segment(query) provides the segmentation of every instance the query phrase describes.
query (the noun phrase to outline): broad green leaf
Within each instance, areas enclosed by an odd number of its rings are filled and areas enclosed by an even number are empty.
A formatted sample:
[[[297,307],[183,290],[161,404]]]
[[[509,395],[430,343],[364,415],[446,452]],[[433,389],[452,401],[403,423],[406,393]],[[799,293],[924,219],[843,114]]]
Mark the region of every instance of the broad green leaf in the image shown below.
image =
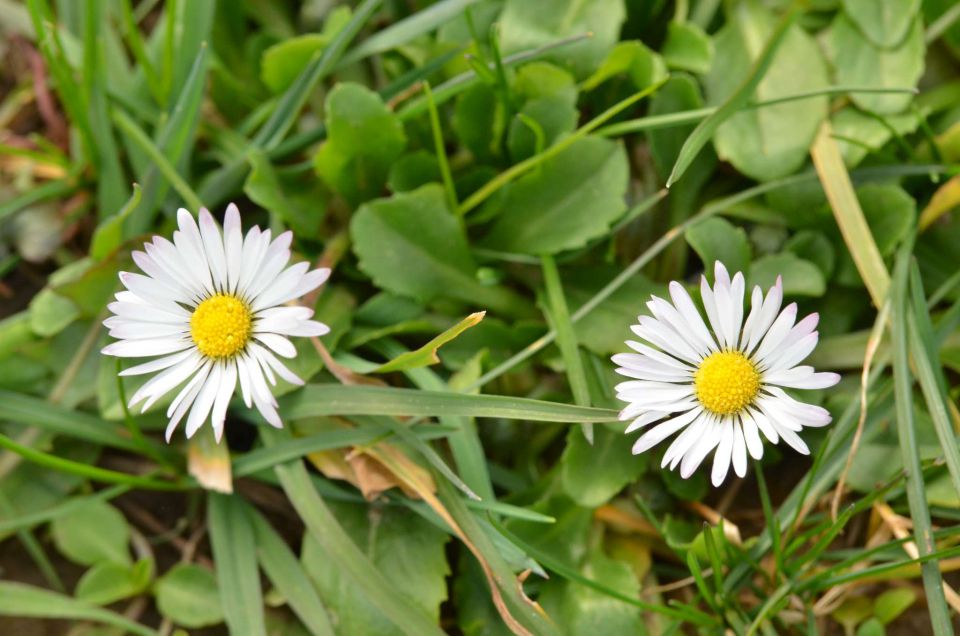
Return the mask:
[[[290,229],[298,236],[309,239],[317,236],[324,218],[326,204],[324,192],[315,186],[315,179],[282,178],[264,153],[257,150],[250,150],[247,155],[251,166],[251,171],[244,184],[244,193],[261,208],[277,214]]]
[[[229,631],[236,634],[265,635],[263,599],[256,557],[256,542],[252,527],[243,502],[238,495],[226,495],[210,492],[208,496],[208,526],[215,565],[219,600]]]
[[[645,303],[652,293],[665,297],[666,287],[652,282],[642,275],[637,274],[624,283],[596,308],[574,323],[578,341],[593,352],[604,356],[625,350],[624,340],[633,339],[630,325],[635,323],[639,313],[646,313]],[[621,271],[614,267],[590,266],[567,267],[562,273],[569,304],[573,308],[580,307],[587,302]]]
[[[546,58],[568,68],[579,78],[586,77],[596,68],[617,41],[625,16],[623,0],[595,0],[591,2],[582,2],[578,0],[507,0],[500,18],[501,47],[506,54],[542,46],[559,38],[586,33],[592,34],[589,39],[565,48]]]
[[[685,233],[686,240],[700,257],[708,279],[712,279],[713,266],[716,261],[722,262],[730,272],[746,272],[750,266],[751,248],[744,230],[719,217],[711,217],[692,226]]]
[[[748,289],[758,284],[764,290],[774,285],[778,276],[782,276],[784,296],[822,296],[827,288],[824,276],[819,268],[814,264],[800,258],[789,252],[785,252],[780,254],[768,255],[755,260],[751,263],[747,280]]]
[[[0,581],[0,616],[25,617],[41,618],[45,620],[56,619],[79,621],[92,621],[118,627],[139,636],[157,636],[158,632],[133,621],[121,615],[52,591],[17,582]]]
[[[856,632],[856,636],[886,636],[886,631],[883,624],[875,618],[870,618],[859,626]]]
[[[390,190],[395,193],[406,192],[414,190],[429,183],[439,183],[441,179],[439,164],[434,154],[423,150],[419,150],[401,157],[391,165],[387,183]]]
[[[827,96],[744,110],[734,114],[715,131],[714,144],[720,158],[728,161],[746,175],[762,181],[770,180],[793,173],[806,161],[809,149],[821,121],[827,114]],[[736,5],[730,20],[716,35],[716,59],[723,61],[714,65],[704,79],[709,104],[721,104],[735,94],[763,52],[765,43],[776,33],[777,22],[770,12],[753,2],[743,2]],[[791,25],[787,30],[765,73],[751,96],[755,102],[826,88],[828,84],[827,69],[816,42],[799,26]]]
[[[123,208],[114,215],[101,222],[96,229],[91,240],[90,251],[91,258],[98,261],[102,260],[122,244],[124,237],[123,232],[125,222],[132,212],[137,209],[141,199],[141,187],[134,182],[131,196]]]
[[[103,501],[91,500],[68,514],[55,519],[51,524],[53,539],[58,550],[66,557],[77,563],[85,565],[94,565],[105,561],[127,566],[131,564],[129,549],[130,530],[122,514],[114,507]]]
[[[887,256],[893,253],[898,245],[906,236],[915,223],[917,215],[916,202],[911,195],[898,185],[890,184],[867,184],[857,189],[856,193],[866,219],[881,255]]]
[[[833,274],[836,262],[836,251],[827,237],[822,233],[809,230],[805,230],[796,233],[784,244],[783,248],[801,258],[816,264],[827,281]]]
[[[857,166],[869,155],[877,152],[896,135],[904,136],[914,132],[920,123],[917,113],[908,111],[900,114],[887,116],[881,119],[867,114],[853,106],[847,106],[834,114],[831,119],[834,132],[846,166],[851,169]]]
[[[627,209],[624,200],[628,183],[628,164],[625,151],[619,143],[596,137],[585,137],[554,157],[547,160],[537,169],[509,184],[498,202],[501,212],[482,243],[485,247],[501,251],[537,255],[546,253],[551,254],[579,247],[607,232],[609,227]]]
[[[371,202],[361,207],[352,218],[350,228],[354,248],[362,268],[379,288],[427,302],[439,297],[453,298],[472,305],[486,306],[493,310],[511,313],[527,311],[518,307],[520,300],[500,289],[483,286],[476,279],[476,266],[470,253],[464,231],[459,221],[447,207],[442,186],[431,184],[410,192]]]
[[[558,137],[575,129],[579,114],[576,108],[577,92],[572,76],[564,70],[545,62],[535,62],[519,68],[513,84],[513,95],[525,100],[510,125],[507,142],[511,158],[516,162],[530,157],[540,149],[550,146]]]
[[[99,605],[107,605],[142,593],[149,585],[154,566],[152,561],[142,560],[131,566],[106,561],[98,563],[89,569],[80,579],[75,590],[75,596],[79,600]]]
[[[895,47],[901,43],[908,33],[921,6],[921,0],[843,0],[843,10],[846,15],[872,43],[878,47],[887,48]]]
[[[460,93],[455,103],[453,118],[453,128],[460,142],[480,160],[488,160],[499,154],[499,140],[506,125],[503,105],[490,85],[486,83],[478,82]]]
[[[637,456],[630,454],[634,436],[623,435],[623,425],[617,424],[595,426],[593,444],[589,443],[579,430],[571,429],[567,436],[567,444],[561,457],[561,477],[564,492],[581,506],[592,508],[606,503],[625,486],[635,480],[646,469],[648,454]]]
[[[667,38],[661,50],[664,60],[669,68],[688,71],[701,75],[707,73],[710,69],[714,59],[714,45],[712,39],[698,26],[689,22],[673,22],[668,25]]]
[[[281,93],[289,88],[314,57],[328,45],[332,39],[346,24],[352,15],[349,7],[341,6],[331,11],[326,18],[322,32],[306,34],[283,40],[267,49],[264,53],[261,62],[261,79],[273,93]]]
[[[667,73],[663,59],[640,41],[627,41],[618,43],[610,52],[603,62],[582,84],[583,90],[590,91],[607,81],[618,76],[625,76],[636,90],[641,90],[665,79]]]
[[[224,619],[216,577],[211,571],[198,565],[182,563],[175,565],[158,580],[155,587],[156,604],[161,614],[176,624],[188,628],[200,628],[221,623]]]
[[[450,572],[444,549],[449,536],[415,514],[401,508],[387,507],[371,509],[365,505],[331,503],[330,507],[344,529],[402,598],[419,611],[437,621],[439,617],[439,606],[447,597],[446,577]],[[330,564],[329,557],[310,534],[304,538],[302,558],[305,569],[328,604],[339,635],[387,634],[403,634],[368,598],[363,589]]]
[[[468,316],[456,324],[443,332],[418,349],[404,353],[375,369],[376,373],[384,373],[408,370],[436,364],[441,361],[437,354],[438,349],[445,344],[455,339],[463,332],[479,323],[484,318],[485,312],[478,312]]]
[[[49,288],[46,288],[37,293],[30,302],[29,311],[31,328],[39,336],[48,337],[59,333],[80,316],[80,312],[75,303]]]
[[[577,422],[611,422],[617,420],[617,410],[592,408],[521,398],[493,395],[476,395],[386,387],[326,384],[314,384],[281,399],[281,409],[287,418],[296,419],[325,415],[365,415],[430,416],[453,415],[570,423]]]
[[[834,21],[830,41],[837,82],[841,84],[874,88],[909,88],[915,86],[923,72],[925,49],[922,24],[919,18],[914,20],[904,40],[895,49],[884,49],[876,46],[861,33],[848,17],[841,13]],[[884,114],[898,113],[906,109],[913,98],[911,94],[891,93],[886,94],[855,92],[850,95],[854,103],[864,110]]]
[[[910,607],[917,599],[917,594],[914,589],[906,587],[898,587],[886,591],[880,594],[874,601],[874,616],[884,625],[889,624]]]
[[[545,609],[571,634],[646,634],[643,619],[644,614],[640,608],[611,597],[604,593],[557,577],[546,585],[540,599]],[[607,587],[617,590],[626,596],[635,597],[640,593],[640,586],[635,573],[628,563],[610,558],[599,548],[590,552],[578,569],[582,575]]]
[[[327,96],[325,110],[327,138],[315,157],[315,168],[326,183],[354,205],[379,194],[385,181],[391,164],[402,152],[406,144],[406,137],[402,125],[396,115],[388,109],[378,94],[358,84],[340,82]]]

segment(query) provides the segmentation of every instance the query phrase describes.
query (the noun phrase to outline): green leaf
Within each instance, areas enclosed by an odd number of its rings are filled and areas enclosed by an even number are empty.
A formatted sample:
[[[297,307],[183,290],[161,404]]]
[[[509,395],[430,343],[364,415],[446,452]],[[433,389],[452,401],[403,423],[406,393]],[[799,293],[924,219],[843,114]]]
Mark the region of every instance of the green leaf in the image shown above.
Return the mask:
[[[828,280],[834,271],[836,260],[836,255],[834,247],[829,240],[823,233],[809,230],[805,230],[795,233],[782,247],[802,259],[812,262],[818,267],[823,275],[824,279]]]
[[[396,115],[388,109],[378,94],[358,84],[340,82],[328,94],[325,105],[327,138],[315,157],[315,167],[318,173],[330,187],[355,204],[375,196],[382,188],[391,164],[402,152],[406,144],[406,137],[402,125]]]
[[[603,62],[583,83],[582,88],[586,91],[590,91],[607,81],[618,76],[626,76],[637,90],[641,90],[666,79],[667,72],[663,59],[640,41],[628,41],[618,43],[610,52]]]
[[[762,289],[767,289],[775,284],[777,276],[782,276],[784,296],[822,296],[827,288],[824,275],[816,265],[800,258],[789,252],[785,252],[780,254],[768,255],[755,260],[750,266],[747,281],[748,289],[758,284]]]
[[[518,307],[520,300],[502,290],[481,285],[475,277],[476,267],[470,252],[462,225],[447,207],[442,186],[430,184],[412,192],[399,194],[365,204],[353,216],[350,227],[351,236],[361,267],[379,288],[427,302],[439,297],[447,297],[511,314],[518,312],[526,313],[527,309]]]
[[[324,218],[324,193],[312,185],[316,183],[313,179],[283,179],[271,164],[265,153],[257,150],[250,150],[247,155],[252,169],[244,184],[244,193],[257,205],[278,215],[296,235],[306,238],[317,237]]]
[[[857,189],[856,194],[881,256],[890,256],[899,244],[907,235],[916,222],[917,212],[916,200],[899,185],[891,184],[867,184]]]
[[[216,577],[210,570],[194,564],[181,563],[173,566],[156,582],[155,591],[157,607],[162,615],[178,625],[189,628],[200,628],[220,624],[224,619]]]
[[[881,150],[895,135],[904,136],[916,131],[919,124],[919,118],[916,112],[908,111],[904,113],[879,118],[866,113],[853,106],[847,106],[832,115],[833,131],[847,167],[852,169],[862,162],[867,156]]]
[[[91,258],[98,261],[102,260],[119,247],[124,239],[123,231],[125,221],[138,206],[141,199],[141,187],[134,182],[131,197],[123,207],[114,215],[107,218],[98,225],[92,237],[89,254]]]
[[[915,87],[923,72],[925,49],[921,19],[915,19],[902,43],[894,49],[882,49],[870,42],[842,12],[833,23],[830,43],[838,83],[873,88],[892,88]],[[891,93],[872,93],[856,92],[851,94],[851,98],[856,105],[865,110],[883,114],[898,113],[907,108],[913,98],[911,94]]]
[[[101,562],[90,568],[80,579],[75,590],[75,596],[79,600],[99,605],[107,605],[142,593],[150,583],[154,566],[152,561],[142,560],[132,566],[124,565],[107,561]]]
[[[478,160],[489,160],[498,154],[499,140],[505,127],[503,103],[499,100],[493,88],[488,84],[478,82],[465,90],[458,96],[454,106],[453,127],[458,139]]]
[[[482,243],[485,247],[500,251],[535,255],[552,254],[583,246],[592,239],[605,234],[610,226],[626,209],[624,198],[628,183],[628,164],[625,151],[620,144],[598,137],[585,137],[557,155],[547,160],[537,169],[508,185],[498,203],[502,211]]]
[[[791,174],[806,161],[810,145],[822,120],[827,114],[827,96],[817,97],[737,112],[715,130],[714,145],[720,158],[731,162],[739,171],[758,180],[766,181]],[[704,79],[708,101],[713,104],[729,102],[735,96],[741,97],[742,82],[765,57],[764,42],[769,39],[768,47],[777,44],[778,25],[771,13],[756,3],[746,2],[737,5],[730,20],[716,35],[716,59],[723,61],[714,65]],[[828,85],[827,69],[816,42],[799,26],[791,25],[785,30],[768,67],[749,96],[756,102],[824,88]]]
[[[395,193],[411,191],[430,183],[439,183],[441,179],[439,164],[435,156],[431,153],[424,150],[419,150],[401,157],[391,165],[387,182],[390,190]]]
[[[252,527],[243,502],[238,495],[226,495],[210,492],[208,496],[208,525],[215,564],[220,603],[230,632],[234,634],[265,635],[263,600],[256,557],[256,543]]]
[[[921,0],[843,0],[843,9],[846,15],[872,43],[878,47],[891,48],[900,44],[907,35],[921,6]]]
[[[442,362],[436,353],[440,347],[458,337],[463,332],[479,323],[483,318],[486,312],[478,312],[468,316],[453,326],[443,332],[418,349],[404,353],[375,369],[375,373],[384,373],[408,370],[432,365]]]
[[[665,295],[666,291],[663,285],[655,284],[642,275],[638,274],[631,277],[594,309],[574,323],[577,339],[585,347],[600,355],[608,355],[625,350],[624,340],[633,339],[629,326],[635,322],[638,313],[645,310],[645,302],[651,294]],[[622,270],[615,267],[580,266],[563,269],[563,278],[571,307],[581,307],[592,299],[611,280]]]
[[[500,17],[501,46],[505,54],[541,46],[562,37],[590,33],[589,39],[567,47],[546,58],[569,68],[576,77],[584,77],[590,74],[600,63],[617,41],[625,16],[623,0],[595,0],[591,2],[581,2],[577,0],[507,0]]]
[[[673,22],[668,25],[667,38],[661,50],[662,54],[667,66],[672,69],[683,70],[702,75],[709,71],[714,59],[714,45],[712,39],[698,26],[689,22]]]
[[[870,618],[859,626],[856,632],[856,636],[885,636],[886,632],[883,624],[875,618]]]
[[[386,580],[409,605],[435,621],[439,621],[439,606],[447,597],[446,577],[450,571],[444,551],[448,536],[430,523],[402,508],[382,507],[372,509],[365,505],[331,503],[330,507],[347,534],[355,539],[357,546],[384,576]],[[330,566],[330,557],[310,534],[304,538],[302,558],[305,569],[329,605],[340,634],[403,634],[370,600],[363,589],[337,569]]]
[[[885,625],[892,622],[917,601],[917,594],[914,589],[905,587],[898,587],[884,592],[879,595],[874,602],[874,614],[875,618]]]
[[[545,62],[535,62],[519,68],[513,84],[513,96],[526,99],[510,125],[507,142],[511,157],[515,162],[527,158],[538,152],[538,146],[548,147],[562,135],[573,131],[576,127],[579,114],[576,108],[577,90],[572,76],[564,70]],[[538,126],[540,130],[534,131],[530,125]]]
[[[310,33],[283,40],[265,50],[261,62],[261,79],[273,93],[280,93],[288,89],[316,55],[326,47],[332,39],[346,24],[352,16],[351,9],[345,5],[333,9],[325,20],[322,33]]]
[[[325,636],[335,634],[324,604],[297,558],[284,541],[263,517],[254,508],[248,507],[248,513],[252,521],[257,540],[257,551],[261,566],[275,587],[314,636]]]
[[[47,620],[54,619],[62,619],[78,621],[93,621],[121,628],[139,636],[157,636],[158,632],[128,619],[121,615],[63,595],[40,588],[20,583],[0,581],[0,616],[31,617]]]
[[[634,480],[646,470],[648,454],[637,456],[631,454],[632,439],[623,433],[623,426],[619,424],[595,426],[595,437],[592,446],[576,428],[569,431],[565,448],[560,460],[563,491],[581,506],[593,508],[606,503],[625,486]]]
[[[521,398],[493,395],[471,395],[438,391],[426,391],[400,388],[353,385],[313,384],[281,399],[281,409],[286,418],[297,419],[325,415],[459,416],[500,418],[569,423],[584,422],[617,422],[618,415],[616,410],[585,407]]]
[[[750,266],[751,254],[750,245],[744,230],[719,217],[711,217],[693,225],[686,231],[685,236],[687,241],[700,257],[708,278],[712,278],[714,262],[721,261],[730,272],[747,272]]]
[[[644,614],[641,609],[594,589],[586,588],[576,583],[558,578],[546,586],[540,600],[546,610],[572,634],[646,634],[643,619]],[[582,575],[602,585],[632,597],[639,595],[641,589],[634,572],[628,563],[610,558],[600,549],[591,551],[579,569]]]
[[[74,562],[85,565],[94,565],[105,561],[126,566],[131,564],[129,549],[130,530],[122,514],[114,507],[103,501],[91,500],[67,514],[57,518],[50,524],[54,542],[60,552]]]
[[[31,328],[38,336],[47,337],[55,335],[64,329],[80,316],[80,312],[75,303],[49,288],[45,288],[35,295],[30,303],[29,310]]]

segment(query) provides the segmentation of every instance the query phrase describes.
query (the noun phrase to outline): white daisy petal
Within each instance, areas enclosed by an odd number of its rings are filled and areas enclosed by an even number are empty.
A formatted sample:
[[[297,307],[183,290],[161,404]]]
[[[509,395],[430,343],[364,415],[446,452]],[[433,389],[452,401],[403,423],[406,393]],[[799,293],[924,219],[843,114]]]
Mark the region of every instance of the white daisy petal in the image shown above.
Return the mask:
[[[329,278],[330,272],[328,268],[317,269],[300,275],[301,265],[307,265],[301,269],[305,271],[310,264],[305,263],[291,266],[277,278],[275,285],[273,285],[251,304],[254,311],[264,308],[282,304],[311,292],[322,284]],[[291,271],[295,272],[289,276],[293,283],[284,276]]]
[[[190,411],[186,425],[185,432],[188,439],[192,438],[206,420],[212,408],[219,389],[222,372],[222,365],[214,364],[208,377],[204,383]]]
[[[751,357],[754,360],[763,360],[771,353],[778,349],[793,327],[797,312],[797,307],[794,302],[785,308],[777,318],[765,335],[756,351]]]
[[[719,350],[716,341],[707,328],[698,310],[686,290],[680,283],[674,281],[669,284],[670,295],[674,305],[688,327],[698,339],[712,351]]]
[[[701,437],[697,439],[695,445],[685,454],[680,462],[680,476],[685,479],[690,477],[703,461],[706,457],[721,441],[722,435],[722,431],[720,419],[713,415],[709,422],[709,427],[704,429]]]
[[[270,352],[252,342],[250,348],[261,364],[261,367],[265,369],[269,368],[284,380],[293,385],[303,385],[304,381],[298,376],[291,371]]]
[[[138,365],[123,370],[118,374],[121,376],[133,376],[160,371],[176,364],[186,359],[196,352],[192,349],[187,350]]]
[[[757,460],[761,460],[763,453],[763,446],[756,423],[750,415],[748,411],[744,411],[741,415],[742,428],[747,448],[751,457]]]
[[[715,453],[713,467],[711,473],[711,479],[714,486],[720,486],[725,479],[730,467],[733,447],[734,443],[734,423],[728,418],[720,421],[721,431],[720,442]]]
[[[224,242],[225,258],[228,281],[228,289],[231,294],[236,292],[241,271],[242,261],[243,238],[239,211],[236,205],[232,203],[227,206],[224,221]]]
[[[232,360],[224,365],[221,377],[220,385],[218,389],[211,413],[211,421],[216,441],[219,443],[222,437],[227,409],[229,405],[230,399],[236,388],[238,371],[237,366]]]
[[[173,433],[182,417],[193,403],[203,386],[214,363],[207,361],[194,376],[181,390],[181,391],[173,401],[168,408],[167,415],[170,419],[166,431],[166,440],[169,442]]]
[[[276,280],[289,261],[291,256],[289,248],[292,242],[292,232],[288,231],[280,234],[268,247],[263,259],[263,263],[259,271],[255,273],[246,290],[248,298],[257,298],[268,286],[276,284]]]
[[[630,425],[626,428],[625,433],[630,433],[635,431],[661,419],[669,413],[658,411],[647,411],[642,414],[634,418]],[[633,416],[624,417],[625,409],[620,414],[620,420],[630,419]]]
[[[173,233],[173,242],[179,252],[187,271],[193,276],[197,278],[204,292],[211,294],[216,292],[211,279],[209,263],[203,249],[203,241],[198,227],[192,215],[187,210],[180,208],[177,215],[179,230]]]
[[[701,297],[709,322],[712,331],[716,340],[722,347],[726,347],[722,337],[722,333],[721,324],[715,300],[715,295],[713,290],[709,285],[705,276],[701,276]]]
[[[270,349],[279,355],[286,358],[292,358],[296,356],[296,350],[293,344],[285,337],[271,333],[255,333],[254,338],[264,344]]]
[[[735,474],[741,478],[745,477],[747,468],[747,451],[744,432],[741,425],[740,420],[732,423],[734,431],[733,446],[731,459]]]
[[[779,436],[776,429],[773,426],[768,419],[766,415],[759,410],[751,407],[747,409],[747,412],[758,428],[772,444],[777,444],[779,440]]]
[[[689,327],[683,317],[675,307],[664,300],[654,296],[651,300],[647,302],[647,306],[654,318],[662,325],[668,327],[680,338],[701,358],[709,354],[711,350],[709,341],[702,340],[694,330]]]
[[[168,354],[178,352],[193,346],[192,340],[182,338],[154,338],[152,339],[130,340],[121,340],[106,346],[100,351],[104,354],[120,357],[148,357]]]
[[[760,342],[772,325],[776,318],[780,309],[783,297],[782,282],[782,278],[778,276],[776,283],[768,292],[763,302],[755,322],[751,327],[749,334],[749,338],[745,338],[747,343],[741,348],[747,354],[751,353]]]
[[[706,413],[702,413],[677,436],[664,453],[661,463],[661,467],[668,467],[673,470],[696,443],[704,437],[710,430],[712,416]]]
[[[212,276],[212,281],[217,291],[225,291],[227,287],[227,269],[223,241],[218,225],[209,211],[205,208],[201,208],[199,214],[200,219],[199,228],[202,242]]]
[[[665,439],[683,428],[692,422],[702,411],[702,407],[698,407],[679,416],[666,421],[652,428],[639,438],[634,445],[632,450],[633,454],[639,454],[648,450]]]
[[[763,379],[765,384],[775,385],[795,389],[822,389],[831,387],[838,383],[841,377],[839,374],[830,372],[815,372],[813,366],[799,366],[789,369],[785,369],[764,373]]]
[[[638,316],[638,324],[631,326],[631,330],[639,337],[653,344],[668,354],[672,356],[693,364],[699,363],[702,358],[670,329],[655,319],[647,316]]]
[[[681,370],[693,372],[695,368],[679,360],[660,351],[658,351],[649,346],[632,340],[629,340],[624,343],[630,348],[644,356],[670,367]]]

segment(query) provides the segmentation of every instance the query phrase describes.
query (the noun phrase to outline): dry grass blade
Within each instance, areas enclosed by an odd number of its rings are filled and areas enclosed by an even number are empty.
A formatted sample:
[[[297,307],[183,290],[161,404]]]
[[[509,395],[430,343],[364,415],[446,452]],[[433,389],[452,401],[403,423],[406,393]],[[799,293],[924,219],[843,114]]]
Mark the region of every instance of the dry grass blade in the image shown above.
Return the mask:
[[[956,175],[938,188],[920,215],[918,224],[920,231],[926,230],[943,215],[960,206],[960,175]]]
[[[881,307],[886,298],[890,282],[890,277],[863,213],[838,146],[833,138],[830,122],[824,121],[811,149],[812,159],[836,220],[846,244],[875,306]]]

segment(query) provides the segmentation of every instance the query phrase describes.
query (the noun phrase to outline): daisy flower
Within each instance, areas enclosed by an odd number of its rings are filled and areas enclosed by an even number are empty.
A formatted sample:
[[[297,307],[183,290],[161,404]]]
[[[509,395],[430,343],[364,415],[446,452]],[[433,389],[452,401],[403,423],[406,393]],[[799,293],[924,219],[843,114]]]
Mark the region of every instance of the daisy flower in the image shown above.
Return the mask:
[[[112,337],[119,339],[102,350],[103,354],[131,358],[153,357],[157,359],[121,371],[122,376],[156,373],[128,401],[131,408],[142,402],[142,413],[167,393],[184,384],[168,408],[167,442],[187,412],[186,435],[190,439],[209,417],[218,443],[222,435],[227,407],[238,383],[247,408],[253,403],[268,423],[278,428],[282,426],[268,382],[276,386],[276,376],[295,384],[304,383],[276,357],[293,358],[297,352],[287,336],[319,336],[330,332],[327,326],[311,319],[313,312],[310,308],[283,305],[317,288],[329,278],[330,269],[309,270],[309,263],[303,262],[288,267],[292,234],[286,231],[271,241],[271,232],[254,226],[243,237],[238,208],[231,203],[226,210],[223,232],[207,209],[200,209],[199,226],[187,209],[178,210],[178,227],[172,242],[159,236],[131,255],[143,274],[124,272],[118,274],[125,288],[108,307],[113,314],[103,322]]]
[[[739,272],[731,279],[723,263],[715,262],[715,285],[711,288],[704,276],[701,281],[701,295],[709,322],[709,329],[685,288],[675,280],[668,285],[672,303],[655,296],[647,303],[651,316],[641,316],[631,330],[645,342],[625,342],[635,352],[613,355],[617,373],[632,379],[616,386],[618,398],[629,403],[620,413],[620,420],[633,420],[626,430],[627,434],[657,422],[634,443],[633,454],[641,453],[679,432],[664,454],[661,466],[675,469],[679,464],[681,477],[688,478],[715,448],[711,480],[716,487],[723,482],[731,465],[740,478],[746,474],[747,454],[758,460],[764,454],[760,433],[775,445],[780,440],[804,455],[810,451],[798,434],[805,427],[823,427],[832,419],[826,408],[797,401],[783,389],[822,389],[835,385],[841,377],[835,373],[817,372],[810,366],[798,364],[814,350],[818,340],[816,312],[797,322],[797,306],[793,302],[781,311],[783,292],[781,279],[764,295],[759,286],[752,290],[750,314],[744,319],[745,278]]]

